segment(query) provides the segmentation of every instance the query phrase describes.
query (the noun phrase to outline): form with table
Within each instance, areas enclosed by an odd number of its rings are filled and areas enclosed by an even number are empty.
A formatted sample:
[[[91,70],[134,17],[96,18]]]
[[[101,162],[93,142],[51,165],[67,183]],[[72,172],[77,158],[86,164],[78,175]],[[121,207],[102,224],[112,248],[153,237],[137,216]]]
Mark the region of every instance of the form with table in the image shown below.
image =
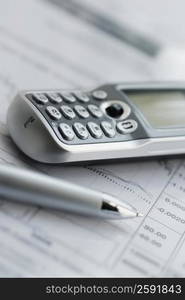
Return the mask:
[[[185,276],[185,197],[185,160],[177,159],[95,165],[68,166],[39,164],[26,157],[15,147],[8,134],[6,124],[6,115],[9,104],[19,89],[42,88],[68,88],[91,87],[103,82],[120,81],[133,81],[160,80],[160,74],[156,73],[155,63],[163,43],[171,43],[164,34],[167,29],[163,28],[156,39],[155,34],[155,20],[153,20],[153,33],[144,29],[142,6],[142,2],[150,9],[146,1],[141,1],[141,7],[134,19],[130,14],[129,1],[106,1],[68,1],[68,6],[62,5],[63,1],[53,1],[17,0],[13,2],[9,0],[0,4],[1,17],[0,24],[0,162],[32,169],[102,191],[107,192],[130,204],[143,213],[145,217],[126,220],[103,220],[92,218],[80,217],[57,211],[13,203],[0,198],[0,277],[69,276],[147,276]],[[116,25],[124,29],[121,35],[115,37],[115,31],[108,32],[100,22],[105,15]],[[125,37],[132,31],[138,38],[136,43]],[[149,43],[147,49],[141,47],[141,41],[148,38]],[[174,41],[180,41],[180,35],[174,35]],[[84,4],[85,9],[83,17],[79,17]],[[120,13],[120,4],[124,15],[123,22]],[[138,21],[139,27],[134,29]]]

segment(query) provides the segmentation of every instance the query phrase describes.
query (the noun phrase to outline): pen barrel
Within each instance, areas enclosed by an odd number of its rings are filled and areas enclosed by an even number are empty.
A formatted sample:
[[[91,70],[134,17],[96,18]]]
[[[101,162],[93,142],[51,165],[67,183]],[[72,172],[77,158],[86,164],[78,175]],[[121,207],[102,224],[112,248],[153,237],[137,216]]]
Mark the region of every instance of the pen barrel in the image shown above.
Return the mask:
[[[25,203],[35,204],[41,206],[47,207],[55,209],[71,211],[77,212],[81,214],[88,214],[97,215],[100,211],[103,199],[103,193],[97,192],[93,190],[83,187],[55,178],[50,177],[50,176],[34,172],[29,170],[12,167],[1,165],[0,168],[0,195],[10,200],[16,200]]]

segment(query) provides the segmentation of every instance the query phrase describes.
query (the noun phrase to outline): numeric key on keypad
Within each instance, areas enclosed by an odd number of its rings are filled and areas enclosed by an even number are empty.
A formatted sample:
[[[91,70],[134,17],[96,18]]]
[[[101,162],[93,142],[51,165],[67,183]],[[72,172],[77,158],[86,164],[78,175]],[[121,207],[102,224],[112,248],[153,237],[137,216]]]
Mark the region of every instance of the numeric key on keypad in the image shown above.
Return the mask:
[[[79,91],[80,92],[75,92],[74,94],[77,99],[82,102],[84,102],[84,103],[89,101],[90,100],[89,96],[84,93]]]
[[[88,108],[92,116],[97,117],[95,118],[99,118],[102,117],[103,113],[102,112],[99,108],[98,106],[91,104],[87,106],[89,107]]]
[[[101,123],[101,127],[105,135],[109,137],[114,137],[115,135],[115,129],[114,129],[112,124],[111,123],[106,121],[102,121]]]
[[[32,95],[33,99],[37,102],[36,103],[40,104],[44,104],[48,102],[48,98],[42,93],[33,93]]]
[[[60,109],[62,113],[64,116],[65,117],[68,119],[72,119],[75,118],[76,115],[75,114],[72,108],[68,106],[64,105],[60,107]]]
[[[75,135],[73,130],[72,129],[68,124],[64,123],[60,123],[59,128],[59,130],[64,139],[69,141],[74,139]]]
[[[56,103],[56,104],[62,102],[62,98],[61,97],[58,93],[52,92],[48,93],[47,94],[47,95],[51,102]]]
[[[87,126],[89,131],[94,138],[101,138],[103,133],[102,132],[102,131],[99,125],[93,122],[88,122]]]
[[[106,92],[102,90],[97,90],[93,92],[92,95],[96,100],[105,100],[107,97],[107,92]]]
[[[85,126],[82,124],[78,122],[74,123],[73,127],[76,134],[79,138],[83,139],[87,139],[89,135],[89,134]]]
[[[62,98],[67,102],[70,103],[72,103],[76,101],[76,98],[71,94],[66,92],[62,92],[64,93],[61,93]]]
[[[58,109],[53,106],[47,106],[46,109],[47,114],[53,119],[55,120],[59,120],[62,116],[60,112],[59,113]]]
[[[79,117],[84,118],[88,118],[89,117],[89,113],[86,109],[86,108],[80,105],[76,105],[74,108]]]

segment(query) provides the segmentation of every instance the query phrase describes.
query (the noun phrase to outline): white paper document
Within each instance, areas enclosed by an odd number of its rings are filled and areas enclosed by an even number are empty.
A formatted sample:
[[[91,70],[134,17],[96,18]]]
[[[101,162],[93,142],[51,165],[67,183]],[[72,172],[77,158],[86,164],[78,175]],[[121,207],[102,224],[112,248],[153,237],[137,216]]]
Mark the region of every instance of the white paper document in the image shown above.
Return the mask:
[[[91,87],[105,82],[155,79],[153,69],[155,62],[154,52],[161,47],[150,42],[155,37],[150,37],[148,50],[141,48],[142,30],[138,34],[138,44],[126,38],[126,33],[115,37],[115,31],[110,32],[101,23],[101,17],[107,17],[118,26],[122,26],[124,32],[134,32],[133,23],[131,28],[114,15],[119,16],[119,6],[123,1],[106,1],[107,6],[101,6],[100,1],[93,1],[93,6],[89,1],[21,0],[0,1],[0,162],[33,169],[73,182],[115,195],[121,200],[131,204],[139,211],[143,213],[145,217],[125,220],[105,220],[75,216],[63,212],[10,202],[0,198],[0,277],[58,276],[62,277],[73,276],[171,276],[185,276],[185,160],[160,160],[141,162],[75,166],[50,166],[34,162],[19,151],[9,137],[6,124],[6,115],[8,107],[18,89]],[[81,14],[83,4],[85,8],[83,18]],[[111,8],[115,2],[115,13]],[[148,39],[145,31],[143,38]]]

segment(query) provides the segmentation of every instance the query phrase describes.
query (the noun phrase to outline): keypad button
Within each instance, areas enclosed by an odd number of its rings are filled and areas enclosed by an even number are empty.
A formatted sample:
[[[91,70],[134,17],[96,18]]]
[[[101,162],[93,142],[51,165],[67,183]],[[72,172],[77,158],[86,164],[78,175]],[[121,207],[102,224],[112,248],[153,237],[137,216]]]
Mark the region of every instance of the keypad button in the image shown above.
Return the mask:
[[[89,135],[89,134],[85,126],[82,124],[78,122],[74,123],[73,127],[76,134],[79,138],[83,139],[87,139]]]
[[[59,128],[59,130],[64,139],[69,140],[67,141],[73,140],[75,136],[74,132],[70,126],[68,124],[64,123],[60,123]]]
[[[99,108],[98,106],[91,104],[93,105],[88,105],[88,110],[90,111],[91,115],[97,118],[98,118],[102,117],[103,113],[102,112]]]
[[[36,103],[40,104],[44,104],[48,102],[48,98],[42,93],[35,93],[32,95],[33,99],[37,102]]]
[[[62,102],[62,98],[61,97],[58,93],[52,92],[46,94],[49,99],[51,102],[56,104]]]
[[[107,98],[107,93],[105,91],[101,90],[97,90],[93,92],[92,95],[96,100],[103,100]]]
[[[115,129],[114,129],[112,124],[111,123],[106,121],[102,121],[101,123],[101,127],[105,135],[109,137],[114,137],[116,132],[115,133]]]
[[[67,102],[70,103],[72,103],[76,101],[76,98],[71,94],[66,92],[62,92],[64,93],[61,93],[62,98]]]
[[[87,126],[90,133],[94,138],[101,138],[103,133],[102,132],[102,131],[99,125],[93,122],[88,122]]]
[[[77,99],[82,102],[88,102],[90,100],[89,96],[82,92],[75,92],[74,94]]]
[[[106,111],[107,115],[113,118],[119,118],[123,115],[124,111],[123,106],[121,104],[117,103],[114,103],[112,104],[106,108]]]
[[[64,105],[60,107],[60,109],[62,113],[64,116],[65,117],[68,119],[72,119],[75,118],[76,115],[75,114],[72,108],[68,106]]]
[[[53,106],[47,106],[46,109],[47,114],[53,119],[55,120],[59,120],[62,116],[58,109]]]
[[[86,109],[86,108],[80,105],[76,105],[74,108],[79,117],[84,118],[88,118],[89,117],[89,113]]]
[[[122,133],[123,134],[128,134],[133,132],[137,129],[138,125],[136,121],[134,120],[126,120],[124,121],[118,122],[117,124],[117,128],[118,132]]]

